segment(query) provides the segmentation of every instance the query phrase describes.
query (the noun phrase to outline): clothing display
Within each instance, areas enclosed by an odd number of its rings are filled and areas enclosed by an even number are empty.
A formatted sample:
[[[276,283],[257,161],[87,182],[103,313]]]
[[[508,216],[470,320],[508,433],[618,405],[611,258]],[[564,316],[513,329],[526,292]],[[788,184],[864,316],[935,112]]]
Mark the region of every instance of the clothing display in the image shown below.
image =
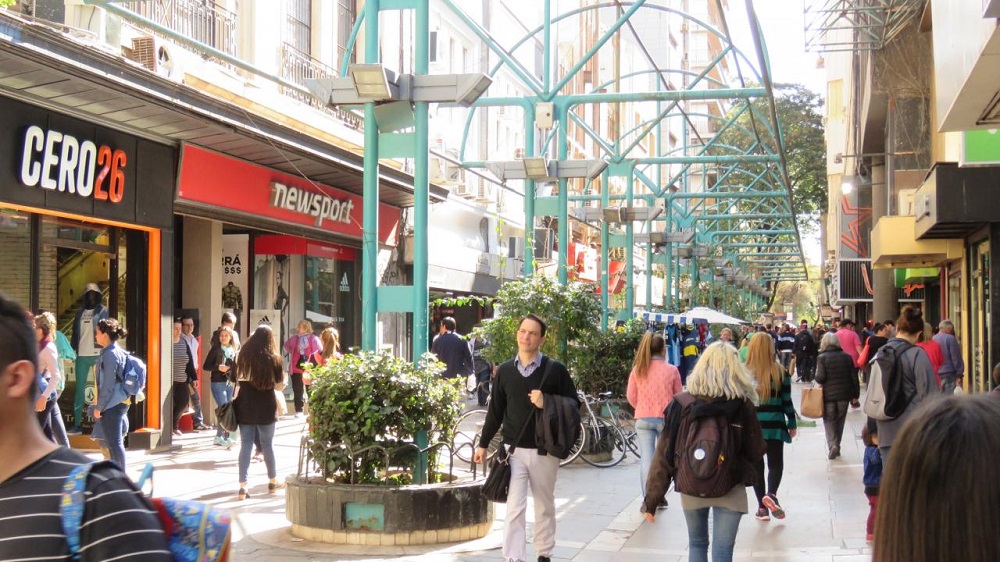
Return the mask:
[[[243,310],[243,302],[240,288],[231,281],[222,288],[222,304],[223,308],[230,308],[236,310]]]

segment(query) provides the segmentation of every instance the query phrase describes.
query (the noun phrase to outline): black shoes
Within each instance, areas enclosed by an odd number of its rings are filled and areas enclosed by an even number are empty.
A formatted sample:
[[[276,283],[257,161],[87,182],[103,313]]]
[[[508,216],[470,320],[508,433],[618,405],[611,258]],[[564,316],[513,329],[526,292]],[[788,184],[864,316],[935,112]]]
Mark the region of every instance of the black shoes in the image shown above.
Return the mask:
[[[835,446],[830,449],[828,456],[828,459],[832,460],[840,456],[840,448],[839,446]]]
[[[538,562],[551,562],[550,557],[546,556],[539,556],[538,558]]]

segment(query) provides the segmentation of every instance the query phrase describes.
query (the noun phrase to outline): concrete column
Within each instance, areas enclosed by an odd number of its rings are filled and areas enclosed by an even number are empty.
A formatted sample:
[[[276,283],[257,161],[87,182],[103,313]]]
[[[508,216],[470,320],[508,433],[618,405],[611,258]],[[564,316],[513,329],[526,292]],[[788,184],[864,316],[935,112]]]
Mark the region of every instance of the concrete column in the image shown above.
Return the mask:
[[[181,308],[193,308],[199,311],[201,345],[196,363],[199,373],[202,410],[206,425],[210,425],[214,419],[210,385],[205,382],[211,373],[201,370],[202,363],[207,353],[213,331],[217,327],[223,311],[221,299],[222,283],[222,223],[214,221],[185,217],[182,238],[183,245],[182,282],[181,292],[182,296]]]
[[[873,275],[872,280],[874,293],[873,298],[873,320],[877,322],[897,318],[899,309],[894,282],[894,271],[890,269],[873,269]],[[887,202],[888,185],[885,166],[880,165],[872,167],[872,225],[888,213]],[[860,323],[865,319],[856,319]]]

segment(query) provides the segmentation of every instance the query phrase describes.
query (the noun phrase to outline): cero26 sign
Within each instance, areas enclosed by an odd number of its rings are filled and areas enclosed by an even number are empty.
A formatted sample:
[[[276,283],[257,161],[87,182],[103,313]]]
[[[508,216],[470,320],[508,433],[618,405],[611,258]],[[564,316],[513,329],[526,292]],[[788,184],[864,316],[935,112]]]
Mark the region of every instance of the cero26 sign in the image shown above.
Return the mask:
[[[29,126],[25,133],[20,171],[20,181],[26,186],[58,191],[118,203],[122,200],[125,184],[124,169],[127,163],[126,152],[105,145],[99,146],[89,140],[81,141],[71,135],[52,130],[45,130],[37,126]]]

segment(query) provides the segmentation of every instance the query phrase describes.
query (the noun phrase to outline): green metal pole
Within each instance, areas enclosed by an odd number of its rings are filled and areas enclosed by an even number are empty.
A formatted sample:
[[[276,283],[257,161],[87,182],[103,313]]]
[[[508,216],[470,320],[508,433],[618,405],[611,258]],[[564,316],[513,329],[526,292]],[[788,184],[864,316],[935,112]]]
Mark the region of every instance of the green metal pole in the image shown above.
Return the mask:
[[[600,280],[602,312],[601,326],[602,330],[607,330],[608,326],[609,306],[609,252],[610,240],[609,223],[606,221],[601,221],[601,237]],[[602,174],[601,196],[602,198],[602,208],[607,208],[609,201],[609,186],[610,174],[606,169]]]
[[[666,258],[665,263],[665,293],[664,306],[668,312],[673,312],[673,297],[672,262],[673,261],[672,250],[673,244],[669,242],[665,245]],[[672,232],[672,212],[671,195],[668,189],[665,196],[666,232]]]
[[[364,103],[363,197],[362,282],[362,349],[366,351],[375,351],[377,347],[377,283],[379,172],[378,132],[374,102]],[[379,63],[379,0],[367,0],[365,7],[365,62],[370,63]]]
[[[625,249],[626,295],[625,311],[627,316],[632,317],[635,302],[634,287],[634,221],[628,221],[625,226],[626,243]],[[633,206],[634,182],[633,168],[630,167],[626,180],[626,205],[631,208]]]
[[[559,283],[564,286],[568,284],[567,260],[569,236],[568,219],[568,179],[559,177],[558,210],[558,223],[559,227],[558,238],[558,247],[559,257],[557,271]],[[567,127],[563,126],[567,123],[567,112],[564,106],[560,104],[555,107],[559,125],[557,157],[560,161],[566,160],[568,156]]]
[[[525,234],[524,265],[524,274],[527,278],[534,273],[534,235],[535,213],[535,181],[529,179],[524,181],[525,191],[524,205],[525,213],[525,220],[524,224]],[[525,141],[525,156],[535,156],[535,128],[534,123],[535,113],[534,106],[526,106],[524,113]]]
[[[428,324],[429,289],[428,282],[429,146],[429,102],[414,102],[415,134],[414,208],[413,213],[414,233],[413,293],[414,305],[412,327],[412,361],[417,365],[428,348],[429,329]],[[416,1],[415,16],[415,74],[428,75],[429,43],[429,7],[428,0]],[[415,443],[420,450],[414,472],[414,484],[426,484],[428,480],[428,455],[426,450],[429,443],[429,431],[421,430],[414,434]]]

